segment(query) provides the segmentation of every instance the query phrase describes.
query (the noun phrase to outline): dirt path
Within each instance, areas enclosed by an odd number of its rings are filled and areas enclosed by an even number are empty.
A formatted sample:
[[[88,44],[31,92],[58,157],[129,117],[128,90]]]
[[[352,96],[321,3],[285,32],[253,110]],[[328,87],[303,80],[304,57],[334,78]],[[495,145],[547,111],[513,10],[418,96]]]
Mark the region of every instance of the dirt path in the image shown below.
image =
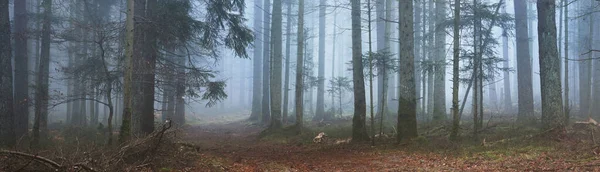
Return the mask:
[[[553,171],[576,170],[600,171],[595,165],[600,160],[596,158],[585,161],[574,160],[571,154],[566,154],[567,150],[563,152],[552,149],[531,151],[527,150],[510,151],[515,153],[508,153],[489,151],[472,152],[471,155],[454,155],[447,153],[440,153],[416,151],[410,151],[411,147],[402,148],[392,145],[382,145],[374,148],[364,144],[355,145],[351,144],[331,145],[280,143],[269,141],[258,140],[258,134],[263,130],[259,127],[240,122],[235,123],[188,128],[184,137],[184,141],[196,145],[200,154],[199,168],[209,171],[533,171],[548,170]]]

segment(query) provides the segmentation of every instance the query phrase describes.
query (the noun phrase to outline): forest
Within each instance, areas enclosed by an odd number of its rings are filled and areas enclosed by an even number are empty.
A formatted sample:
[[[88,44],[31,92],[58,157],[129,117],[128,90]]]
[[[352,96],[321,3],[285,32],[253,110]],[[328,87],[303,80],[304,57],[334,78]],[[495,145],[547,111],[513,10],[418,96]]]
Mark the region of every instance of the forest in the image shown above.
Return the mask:
[[[114,171],[299,171],[595,171],[600,169],[600,122],[600,59],[600,24],[600,0],[0,0],[0,171],[78,171],[87,172]]]

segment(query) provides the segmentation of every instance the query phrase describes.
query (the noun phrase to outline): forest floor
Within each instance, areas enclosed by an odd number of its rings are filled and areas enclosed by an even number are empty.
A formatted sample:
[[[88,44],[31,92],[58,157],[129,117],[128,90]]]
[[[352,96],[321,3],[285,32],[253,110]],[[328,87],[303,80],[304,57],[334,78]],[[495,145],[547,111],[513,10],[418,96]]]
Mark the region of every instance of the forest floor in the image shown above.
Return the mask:
[[[566,132],[540,131],[536,126],[520,126],[515,124],[511,118],[493,118],[484,124],[484,128],[476,138],[472,134],[472,126],[466,122],[461,127],[461,137],[453,142],[448,139],[447,125],[419,125],[419,138],[396,144],[393,134],[394,127],[384,128],[391,136],[377,137],[375,147],[368,143],[351,143],[347,142],[351,135],[351,118],[346,118],[328,122],[309,122],[301,135],[296,135],[287,130],[263,134],[264,127],[246,120],[247,115],[238,114],[223,116],[200,116],[196,119],[188,119],[189,126],[172,130],[162,130],[164,125],[148,137],[136,139],[125,145],[101,146],[106,140],[97,140],[101,134],[94,135],[80,129],[52,132],[53,137],[51,144],[42,149],[19,148],[11,149],[30,154],[21,155],[0,149],[0,171],[56,171],[54,169],[61,171],[157,171],[161,172],[178,171],[322,171],[600,171],[600,146],[593,141],[600,135],[600,130],[595,126],[587,124],[571,124]],[[328,137],[320,143],[314,143],[313,138],[321,132],[326,133]],[[37,156],[45,157],[53,163],[41,159]]]
[[[372,146],[368,143],[346,143],[336,144],[334,140],[344,140],[350,137],[351,120],[343,120],[326,124],[309,124],[310,130],[299,136],[289,136],[279,133],[264,137],[259,137],[264,128],[246,121],[227,121],[215,122],[186,128],[182,141],[190,144],[198,158],[197,164],[190,164],[203,171],[548,171],[563,171],[567,170],[582,171],[600,171],[600,149],[591,142],[589,132],[573,130],[559,137],[549,137],[547,133],[534,129],[494,123],[488,125],[477,140],[468,135],[458,141],[449,141],[444,134],[445,127],[423,127],[420,138],[399,145],[395,143],[393,138],[377,139],[376,146]],[[327,132],[329,141],[321,143],[313,143],[312,139],[319,132]]]

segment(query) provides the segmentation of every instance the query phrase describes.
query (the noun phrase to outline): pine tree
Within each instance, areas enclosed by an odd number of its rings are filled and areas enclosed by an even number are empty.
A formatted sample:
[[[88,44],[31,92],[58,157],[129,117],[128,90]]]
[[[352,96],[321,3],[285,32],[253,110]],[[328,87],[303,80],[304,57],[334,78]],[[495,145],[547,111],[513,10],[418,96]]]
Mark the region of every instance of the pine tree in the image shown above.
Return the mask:
[[[416,94],[414,74],[414,40],[413,17],[413,1],[400,1],[398,5],[399,17],[399,39],[404,41],[400,45],[400,71],[399,73],[400,77],[399,93],[400,91],[398,115],[397,132],[398,133],[397,140],[399,142],[405,139],[411,139],[418,136],[417,130],[416,109]]]
[[[538,21],[538,34],[539,50],[540,72],[542,103],[542,124],[544,129],[558,129],[558,131],[564,130],[564,119],[561,89],[560,72],[560,60],[557,49],[557,37],[555,15],[556,1],[537,1]]]
[[[364,76],[362,60],[362,43],[361,34],[362,30],[361,25],[361,5],[360,0],[351,0],[351,9],[352,37],[352,67],[354,91],[354,111],[352,128],[352,138],[354,142],[367,141],[369,138],[366,128],[366,112],[365,89]]]
[[[9,4],[8,0],[0,1],[0,95],[13,95],[13,79],[11,59],[12,55],[11,44],[11,27],[9,17]],[[13,146],[16,142],[14,127],[14,117],[13,96],[0,96],[0,145],[5,146]]]

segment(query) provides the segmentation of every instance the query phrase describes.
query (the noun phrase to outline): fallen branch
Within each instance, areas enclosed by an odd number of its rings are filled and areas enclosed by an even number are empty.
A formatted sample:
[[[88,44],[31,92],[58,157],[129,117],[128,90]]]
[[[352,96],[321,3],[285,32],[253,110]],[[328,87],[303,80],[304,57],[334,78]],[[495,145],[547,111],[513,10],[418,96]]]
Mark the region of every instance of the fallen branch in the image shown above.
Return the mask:
[[[46,164],[55,169],[62,169],[62,165],[56,162],[44,157],[36,155],[29,154],[27,153],[14,151],[4,150],[0,150],[0,154],[4,154],[20,156],[24,157],[31,158],[38,161],[39,162]]]

